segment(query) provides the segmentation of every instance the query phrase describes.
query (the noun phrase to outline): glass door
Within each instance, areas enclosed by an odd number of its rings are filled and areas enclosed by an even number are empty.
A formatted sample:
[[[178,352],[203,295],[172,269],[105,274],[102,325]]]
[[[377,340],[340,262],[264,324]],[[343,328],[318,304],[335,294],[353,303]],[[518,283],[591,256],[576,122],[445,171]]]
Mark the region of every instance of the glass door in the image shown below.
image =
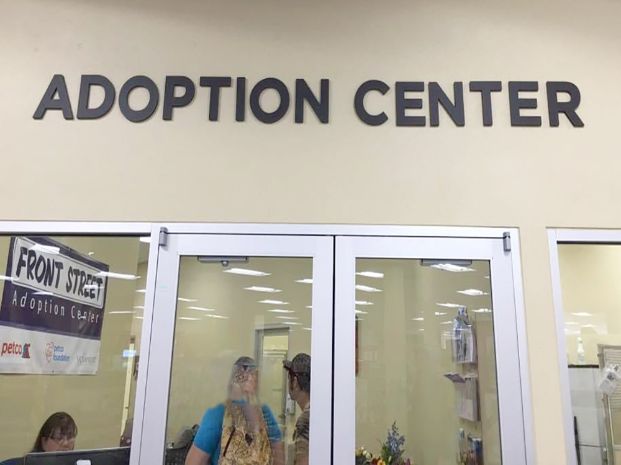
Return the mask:
[[[167,245],[160,248],[155,294],[140,460],[140,464],[193,465],[248,463],[283,465],[297,463],[330,464],[332,387],[333,271],[333,237],[305,236],[167,234]],[[308,412],[311,402],[315,413],[311,418]]]
[[[366,465],[383,462],[392,465],[501,465],[526,465],[525,440],[511,256],[510,252],[504,252],[502,238],[470,238],[338,237],[336,243],[335,293],[334,446],[333,463],[341,465]]]

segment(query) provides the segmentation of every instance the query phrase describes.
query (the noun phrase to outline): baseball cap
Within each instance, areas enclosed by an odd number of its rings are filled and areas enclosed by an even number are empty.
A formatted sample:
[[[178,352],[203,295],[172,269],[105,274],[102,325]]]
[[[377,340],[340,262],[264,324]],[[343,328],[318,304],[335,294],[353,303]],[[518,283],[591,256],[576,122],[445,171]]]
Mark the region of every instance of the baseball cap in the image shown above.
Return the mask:
[[[295,374],[300,375],[306,374],[310,375],[311,369],[311,358],[308,354],[304,353],[298,353],[291,361],[287,360],[284,360],[283,363],[284,368],[290,371]]]

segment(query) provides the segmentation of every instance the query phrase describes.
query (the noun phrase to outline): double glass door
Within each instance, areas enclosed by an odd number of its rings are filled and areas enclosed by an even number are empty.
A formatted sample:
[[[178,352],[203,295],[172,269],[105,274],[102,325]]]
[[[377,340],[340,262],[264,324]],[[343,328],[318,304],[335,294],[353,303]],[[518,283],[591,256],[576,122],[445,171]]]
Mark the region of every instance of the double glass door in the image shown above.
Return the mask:
[[[142,407],[137,414],[132,464],[165,464],[272,463],[276,465],[377,464],[381,459],[387,465],[526,465],[525,444],[511,256],[503,250],[502,238],[373,237],[170,234],[159,252],[152,305],[144,323],[150,325]]]

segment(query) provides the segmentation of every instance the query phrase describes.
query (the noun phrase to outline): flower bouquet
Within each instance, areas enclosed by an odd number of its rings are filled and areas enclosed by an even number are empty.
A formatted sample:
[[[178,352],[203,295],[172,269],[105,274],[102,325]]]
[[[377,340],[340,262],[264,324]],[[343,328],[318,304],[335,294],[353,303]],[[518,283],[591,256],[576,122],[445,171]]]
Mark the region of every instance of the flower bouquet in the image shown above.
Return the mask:
[[[377,457],[362,447],[356,450],[356,454],[355,461],[356,465],[413,465],[409,458],[404,458],[405,448],[405,437],[400,434],[395,421],[388,432],[386,440],[381,445],[380,453]]]

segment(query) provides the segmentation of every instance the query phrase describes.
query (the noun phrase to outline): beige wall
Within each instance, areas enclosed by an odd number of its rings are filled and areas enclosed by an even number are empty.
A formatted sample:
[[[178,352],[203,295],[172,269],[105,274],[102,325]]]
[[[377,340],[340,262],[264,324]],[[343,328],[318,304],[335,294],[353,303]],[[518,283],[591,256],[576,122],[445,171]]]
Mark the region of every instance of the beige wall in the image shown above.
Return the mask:
[[[602,0],[592,2],[472,1],[301,2],[264,1],[104,2],[2,0],[0,23],[0,117],[3,182],[1,219],[230,221],[511,226],[520,227],[537,458],[540,464],[563,463],[564,451],[554,324],[545,226],[620,228],[617,127],[618,123],[621,32],[618,27],[621,3]],[[312,120],[301,126],[291,123],[291,113],[280,123],[267,127],[253,120],[235,124],[229,99],[221,110],[221,123],[206,122],[206,93],[201,91],[192,107],[177,113],[174,123],[163,123],[159,117],[140,125],[129,124],[116,110],[99,122],[67,122],[52,114],[37,123],[31,117],[53,73],[65,73],[75,102],[80,73],[103,73],[119,86],[132,74],[148,74],[161,85],[166,74],[247,76],[252,83],[271,74],[290,83],[299,76],[315,82],[322,77],[332,78],[331,124],[323,127]],[[564,120],[561,128],[509,128],[506,91],[495,97],[494,128],[481,128],[476,97],[467,96],[467,127],[456,128],[444,117],[440,128],[369,128],[357,121],[352,109],[353,90],[364,80],[374,78],[386,80],[436,80],[446,85],[455,80],[570,80],[579,85],[584,99],[579,111],[587,127],[573,130]],[[383,99],[391,117],[391,93]]]
[[[132,331],[132,314],[109,314],[114,311],[132,311],[136,286],[136,281],[109,279],[105,308],[106,312],[101,340],[99,368],[96,375],[79,376],[71,375],[0,375],[0,402],[2,409],[0,424],[3,433],[0,437],[0,455],[2,460],[12,456],[21,456],[32,448],[36,436],[40,428],[49,415],[57,411],[65,411],[72,415],[79,428],[76,446],[83,449],[118,446],[121,432],[127,360],[122,357],[123,350],[127,348]],[[93,258],[109,265],[111,271],[128,274],[136,274],[139,254],[139,241],[135,238],[103,238],[72,237],[55,239],[83,254],[94,252]],[[0,237],[0,263],[6,263],[10,240],[8,237]],[[4,282],[0,280],[0,293]]]

